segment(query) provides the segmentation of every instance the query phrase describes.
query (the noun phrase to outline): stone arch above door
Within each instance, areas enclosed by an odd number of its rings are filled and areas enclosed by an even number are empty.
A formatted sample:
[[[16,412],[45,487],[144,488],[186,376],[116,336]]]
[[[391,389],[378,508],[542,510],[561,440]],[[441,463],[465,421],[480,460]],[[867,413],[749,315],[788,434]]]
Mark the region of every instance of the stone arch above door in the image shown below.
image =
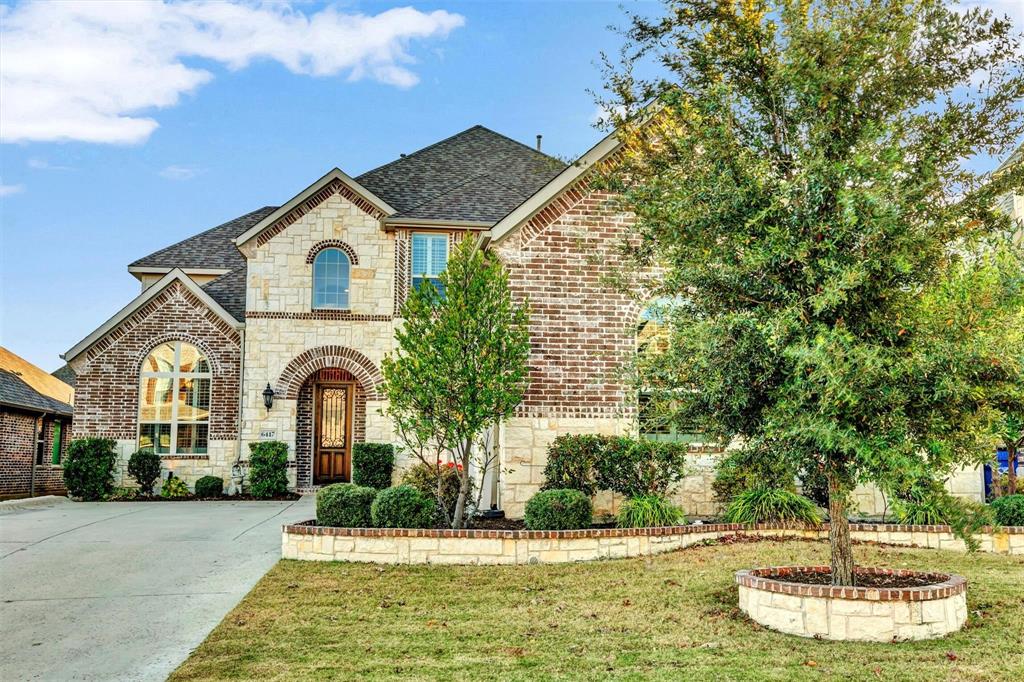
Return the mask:
[[[381,400],[380,386],[383,382],[383,376],[375,364],[363,354],[353,349],[341,346],[321,346],[304,352],[292,360],[281,373],[274,392],[287,399],[297,399],[304,383],[312,375],[321,369],[336,368],[344,369],[353,375],[365,394],[366,400]]]

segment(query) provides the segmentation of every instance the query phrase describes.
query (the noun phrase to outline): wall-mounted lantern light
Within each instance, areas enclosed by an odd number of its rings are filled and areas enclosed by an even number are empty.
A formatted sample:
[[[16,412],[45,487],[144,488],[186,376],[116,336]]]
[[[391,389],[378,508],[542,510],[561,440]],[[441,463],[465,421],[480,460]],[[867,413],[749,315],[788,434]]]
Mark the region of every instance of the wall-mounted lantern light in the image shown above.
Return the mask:
[[[262,394],[263,396],[265,408],[269,411],[272,407],[275,393],[269,383],[268,383],[265,389]]]

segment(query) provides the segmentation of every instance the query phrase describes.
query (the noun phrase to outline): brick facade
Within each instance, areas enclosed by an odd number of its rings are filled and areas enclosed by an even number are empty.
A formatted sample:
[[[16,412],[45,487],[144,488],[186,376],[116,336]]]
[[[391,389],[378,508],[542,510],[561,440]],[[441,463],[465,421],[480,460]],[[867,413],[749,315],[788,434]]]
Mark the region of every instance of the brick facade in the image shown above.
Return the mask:
[[[56,420],[51,414],[44,418],[44,446],[42,464],[35,465],[37,448],[36,432],[39,415],[8,408],[0,408],[0,499],[29,496],[34,489],[34,495],[65,495],[62,466],[51,463]],[[71,425],[68,419],[60,418],[62,438],[60,461],[64,461],[71,436]],[[33,487],[33,465],[35,479]]]
[[[144,360],[155,347],[167,341],[180,340],[198,347],[207,355],[212,372],[208,454],[183,457],[168,455],[163,457],[165,470],[173,471],[190,483],[200,476],[212,473],[228,478],[234,460],[238,434],[238,412],[241,350],[239,333],[214,313],[179,281],[173,283],[71,362],[78,377],[73,437],[102,437],[114,439],[118,444],[120,466],[116,477],[119,484],[133,485],[126,473],[127,459],[137,446],[139,370]]]

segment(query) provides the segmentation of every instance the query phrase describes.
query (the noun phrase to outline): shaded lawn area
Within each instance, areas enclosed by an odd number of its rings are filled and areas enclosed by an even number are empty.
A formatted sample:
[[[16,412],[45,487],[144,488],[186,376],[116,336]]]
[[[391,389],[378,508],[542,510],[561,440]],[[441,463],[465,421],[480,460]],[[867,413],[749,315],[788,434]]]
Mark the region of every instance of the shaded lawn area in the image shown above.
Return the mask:
[[[895,644],[838,643],[804,639],[772,632],[751,622],[737,610],[733,571],[754,566],[828,563],[826,543],[789,540],[707,545],[655,557],[564,565],[509,567],[384,567],[363,564],[281,561],[225,619],[170,679],[340,679],[400,677],[416,679],[574,679],[773,680],[999,680],[1024,679],[1024,557],[858,546],[855,555],[861,565],[953,571],[969,578],[969,623],[963,631],[941,640]]]

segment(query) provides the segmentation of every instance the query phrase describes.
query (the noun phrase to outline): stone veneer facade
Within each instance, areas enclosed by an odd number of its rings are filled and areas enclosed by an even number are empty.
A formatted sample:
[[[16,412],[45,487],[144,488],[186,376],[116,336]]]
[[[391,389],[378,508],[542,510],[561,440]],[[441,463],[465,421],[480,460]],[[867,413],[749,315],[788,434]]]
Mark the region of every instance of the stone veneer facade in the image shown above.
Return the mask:
[[[928,579],[931,584],[913,588],[836,587],[787,582],[794,575],[829,573],[828,566],[802,566],[742,570],[736,573],[740,609],[755,621],[774,630],[804,637],[846,641],[889,642],[938,638],[959,630],[967,620],[967,582],[960,576],[912,571],[865,568],[855,569],[858,575],[914,576]]]
[[[282,557],[288,559],[323,561],[349,561],[388,564],[429,564],[506,565],[570,562],[635,557],[669,552],[723,536],[791,537],[820,540],[828,539],[828,527],[807,528],[773,524],[712,524],[632,529],[609,528],[566,531],[457,530],[342,528],[317,526],[311,522],[283,526]],[[954,537],[949,526],[915,526],[851,524],[851,536],[856,541],[959,551],[967,551],[963,541]],[[1024,526],[986,530],[975,535],[981,551],[1024,557]]]

